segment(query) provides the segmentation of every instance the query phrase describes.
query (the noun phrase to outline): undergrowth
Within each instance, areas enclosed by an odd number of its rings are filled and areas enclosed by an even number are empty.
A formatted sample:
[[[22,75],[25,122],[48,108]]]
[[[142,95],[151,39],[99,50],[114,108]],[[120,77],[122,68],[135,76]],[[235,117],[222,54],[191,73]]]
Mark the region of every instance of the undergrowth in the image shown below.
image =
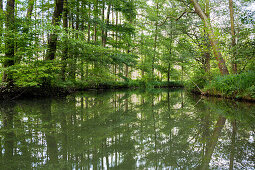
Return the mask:
[[[212,79],[211,83],[206,84],[203,90],[206,93],[212,95],[219,95],[227,97],[238,98],[240,98],[255,99],[255,72],[250,71],[250,72],[243,73],[234,75],[218,76]]]

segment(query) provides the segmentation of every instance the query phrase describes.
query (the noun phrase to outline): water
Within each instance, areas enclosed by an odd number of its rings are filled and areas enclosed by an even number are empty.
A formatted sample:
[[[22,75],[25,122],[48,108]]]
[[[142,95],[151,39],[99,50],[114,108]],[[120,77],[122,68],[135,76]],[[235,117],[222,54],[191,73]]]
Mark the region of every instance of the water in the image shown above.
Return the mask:
[[[0,108],[0,150],[0,169],[255,169],[255,104],[236,102],[213,98],[209,99],[196,96],[189,96],[183,91],[154,90],[145,92],[133,91],[104,92],[100,91],[95,91],[72,95],[63,98],[28,100],[20,100],[15,102],[1,103]]]

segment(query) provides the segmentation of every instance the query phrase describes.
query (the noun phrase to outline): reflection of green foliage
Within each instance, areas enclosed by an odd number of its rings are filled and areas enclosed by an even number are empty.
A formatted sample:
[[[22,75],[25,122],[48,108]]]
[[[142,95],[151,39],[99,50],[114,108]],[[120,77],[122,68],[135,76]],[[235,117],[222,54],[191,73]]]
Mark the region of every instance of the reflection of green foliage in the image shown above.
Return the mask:
[[[215,124],[220,116],[228,118],[227,122],[219,136],[219,140],[215,148],[213,157],[224,157],[228,159],[231,150],[229,142],[232,134],[230,122],[237,121],[237,132],[236,153],[237,169],[244,167],[249,167],[255,163],[246,153],[247,148],[254,154],[254,146],[248,142],[250,136],[249,132],[254,129],[254,105],[252,104],[230,102],[216,99],[202,100],[188,96],[182,91],[172,91],[157,89],[145,91],[91,91],[69,96],[63,98],[30,100],[18,101],[14,104],[0,105],[1,117],[1,125],[0,129],[2,149],[8,150],[11,145],[5,145],[9,132],[13,132],[15,137],[10,140],[14,142],[13,148],[20,151],[7,159],[1,159],[7,156],[4,151],[0,160],[5,166],[20,167],[28,170],[32,165],[36,168],[67,168],[95,166],[102,167],[102,161],[111,168],[124,169],[132,169],[164,168],[168,167],[186,169],[198,167],[203,159],[203,150],[207,145],[214,131]],[[212,162],[211,166],[217,169],[219,165]],[[247,162],[243,166],[240,162]]]

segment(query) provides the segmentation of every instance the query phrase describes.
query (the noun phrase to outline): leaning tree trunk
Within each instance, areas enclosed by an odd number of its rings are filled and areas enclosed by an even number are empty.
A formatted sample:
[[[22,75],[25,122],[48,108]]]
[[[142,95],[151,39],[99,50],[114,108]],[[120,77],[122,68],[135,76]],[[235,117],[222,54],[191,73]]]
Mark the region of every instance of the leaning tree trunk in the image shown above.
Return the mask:
[[[231,27],[232,43],[232,44],[233,51],[236,44],[236,37],[235,33],[234,20],[234,14],[233,5],[233,1],[231,0],[229,0],[229,5],[230,15]],[[233,52],[232,61],[232,71],[235,75],[237,72],[237,64],[235,60],[236,59],[235,52]]]
[[[217,39],[215,35],[212,27],[208,18],[204,12],[202,10],[200,6],[197,1],[198,0],[192,0],[190,1],[194,4],[195,10],[195,11],[198,15],[204,22],[208,33],[209,39],[213,50],[214,56],[215,54],[216,59],[218,62],[218,66],[222,75],[226,75],[230,73],[229,72],[226,66],[225,61],[223,58],[219,48],[218,45]]]
[[[10,67],[10,66],[14,65],[14,48],[15,50],[14,44],[15,46],[14,37],[14,32],[15,28],[14,21],[15,4],[15,0],[9,0],[7,1],[6,12],[6,28],[7,32],[6,35],[5,48],[6,46],[5,58],[3,62],[3,67],[6,68]],[[3,82],[6,82],[10,87],[13,83],[13,81],[11,73],[7,73],[6,70],[3,75]]]
[[[55,29],[54,32],[51,34],[50,35],[48,41],[48,47],[47,49],[46,60],[53,60],[55,57],[57,42],[58,35],[57,37],[57,34]],[[52,25],[55,26],[59,25],[59,22],[61,18],[61,16],[63,9],[64,0],[56,0],[56,4],[53,15],[52,20]]]

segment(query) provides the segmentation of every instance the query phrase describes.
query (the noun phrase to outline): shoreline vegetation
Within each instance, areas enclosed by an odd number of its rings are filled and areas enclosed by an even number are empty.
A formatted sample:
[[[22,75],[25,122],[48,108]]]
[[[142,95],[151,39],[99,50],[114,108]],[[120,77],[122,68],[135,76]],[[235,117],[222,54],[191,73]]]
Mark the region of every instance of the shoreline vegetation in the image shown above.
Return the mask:
[[[222,3],[213,3],[209,0],[204,1],[192,0],[183,2],[178,0],[167,1],[163,0],[107,0],[28,0],[20,1],[14,0],[0,0],[0,100],[14,100],[19,98],[28,97],[62,96],[70,93],[92,89],[109,89],[138,88],[142,89],[165,88],[184,88],[188,91],[207,96],[215,96],[240,100],[255,101],[255,41],[254,37],[255,27],[255,10],[248,7],[255,5],[251,0],[242,3],[229,1]],[[223,10],[219,10],[219,5]],[[223,22],[220,18],[225,18]]]
[[[213,97],[229,99],[241,101],[255,102],[255,76],[254,72],[245,73],[236,75],[219,76],[214,78],[210,81],[197,80],[190,80],[184,83],[180,81],[160,82],[154,81],[156,82],[147,83],[143,81],[135,80],[119,82],[110,82],[94,84],[86,84],[78,83],[67,86],[68,85],[49,86],[27,87],[11,87],[13,88],[1,87],[0,90],[0,100],[13,100],[25,98],[50,97],[55,97],[68,95],[76,92],[94,90],[109,90],[132,89],[151,89],[155,88],[184,89],[188,92],[195,94],[204,96],[209,97]],[[196,82],[203,88],[198,89]],[[201,85],[201,81],[205,84]]]
[[[247,101],[255,102],[255,72],[250,71],[245,73],[228,75],[222,76],[216,76],[211,79],[212,80],[206,80],[206,77],[203,76],[192,78],[193,79],[186,83],[186,86],[187,90],[192,92],[201,94],[205,96],[211,96],[230,99],[236,100]],[[196,87],[198,86],[202,89],[201,91]]]
[[[97,90],[126,89],[141,89],[162,88],[173,88],[171,89],[180,88],[184,88],[183,83],[179,81],[167,82],[156,82],[146,83],[142,81],[129,81],[125,82],[109,82],[94,84],[80,84],[82,83],[72,84],[72,86],[60,85],[62,86],[49,86],[27,87],[14,87],[10,88],[4,87],[0,88],[0,100],[12,100],[24,98],[48,97],[52,97],[63,96],[80,91]]]

